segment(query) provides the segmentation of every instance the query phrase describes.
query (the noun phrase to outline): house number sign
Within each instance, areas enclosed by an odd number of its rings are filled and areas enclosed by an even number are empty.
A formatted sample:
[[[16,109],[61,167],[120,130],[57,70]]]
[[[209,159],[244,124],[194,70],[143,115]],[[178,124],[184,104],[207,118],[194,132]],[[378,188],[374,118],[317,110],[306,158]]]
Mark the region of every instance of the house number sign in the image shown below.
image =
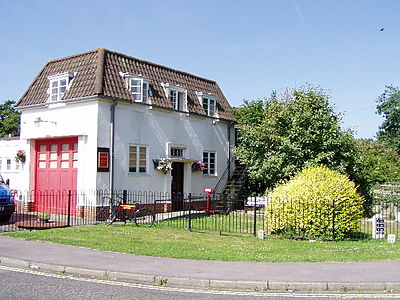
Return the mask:
[[[377,239],[381,239],[385,237],[385,227],[384,218],[382,214],[375,214],[372,219],[372,238]]]

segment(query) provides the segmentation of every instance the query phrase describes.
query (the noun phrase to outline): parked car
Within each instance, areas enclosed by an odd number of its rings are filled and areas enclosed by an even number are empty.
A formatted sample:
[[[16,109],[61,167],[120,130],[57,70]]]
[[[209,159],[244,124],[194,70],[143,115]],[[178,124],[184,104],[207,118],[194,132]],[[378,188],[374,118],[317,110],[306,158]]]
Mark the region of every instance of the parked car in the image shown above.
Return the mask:
[[[0,176],[0,223],[8,222],[12,215],[15,210],[15,204],[13,194],[1,175]]]
[[[256,197],[252,196],[247,198],[247,202],[245,203],[245,207],[252,207],[256,206],[256,208],[259,208],[264,207],[267,205],[268,201],[268,196],[258,196]]]

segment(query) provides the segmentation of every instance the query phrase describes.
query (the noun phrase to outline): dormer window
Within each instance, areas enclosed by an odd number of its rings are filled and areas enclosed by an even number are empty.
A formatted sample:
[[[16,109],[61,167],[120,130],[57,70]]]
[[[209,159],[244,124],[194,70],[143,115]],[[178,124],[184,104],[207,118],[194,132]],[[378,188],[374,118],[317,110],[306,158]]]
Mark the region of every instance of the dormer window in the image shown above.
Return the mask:
[[[136,75],[128,73],[119,73],[124,77],[128,90],[131,92],[133,101],[138,102],[146,103],[150,103],[149,97],[151,97],[150,81],[152,81],[148,78],[144,77],[140,75]]]
[[[177,90],[173,89],[171,89],[169,95],[169,99],[171,102],[175,110],[183,110],[183,104],[185,96],[184,92],[181,92]]]
[[[149,89],[149,83],[145,81],[141,78],[129,78],[128,86],[128,90],[132,93],[133,101],[138,102],[148,103]]]
[[[216,102],[215,98],[205,97],[203,97],[203,108],[206,112],[208,116],[214,117],[216,113]]]
[[[61,74],[53,75],[48,77],[50,84],[49,92],[50,96],[50,101],[53,102],[62,100],[65,94],[72,82],[76,74],[77,73],[63,73]]]
[[[162,82],[162,85],[167,96],[172,105],[174,110],[183,111],[187,112],[187,89],[184,88],[180,86],[170,85],[169,83],[163,84]]]
[[[203,108],[207,115],[208,116],[213,117],[217,117],[216,101],[216,97],[214,95],[206,93],[198,92],[197,93],[199,100]]]

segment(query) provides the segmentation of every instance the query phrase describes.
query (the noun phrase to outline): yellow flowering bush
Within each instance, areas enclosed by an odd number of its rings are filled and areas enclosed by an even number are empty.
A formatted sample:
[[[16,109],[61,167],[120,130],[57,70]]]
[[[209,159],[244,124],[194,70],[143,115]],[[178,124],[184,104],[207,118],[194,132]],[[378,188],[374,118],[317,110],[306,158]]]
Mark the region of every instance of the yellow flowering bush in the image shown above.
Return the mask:
[[[306,168],[298,175],[288,181],[277,186],[269,196],[269,200],[265,210],[265,225],[266,231],[270,234],[277,234],[288,235],[294,237],[298,237],[333,239],[342,239],[351,236],[351,234],[357,231],[359,227],[359,221],[363,214],[363,199],[357,192],[355,184],[349,180],[347,176],[332,170],[325,166],[320,165]]]

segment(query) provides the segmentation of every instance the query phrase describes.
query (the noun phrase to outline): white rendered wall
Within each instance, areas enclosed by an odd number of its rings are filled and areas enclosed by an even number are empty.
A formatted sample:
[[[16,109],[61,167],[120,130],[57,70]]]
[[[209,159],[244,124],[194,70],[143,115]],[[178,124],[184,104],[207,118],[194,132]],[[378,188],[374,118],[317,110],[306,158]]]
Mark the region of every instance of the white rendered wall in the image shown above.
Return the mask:
[[[97,158],[97,119],[98,104],[96,100],[91,100],[93,101],[68,103],[59,105],[51,105],[48,107],[44,107],[28,109],[22,109],[21,122],[21,140],[26,140],[31,145],[29,156],[34,154],[34,145],[36,139],[44,139],[78,136],[78,167],[77,190],[96,190]],[[34,165],[31,165],[32,171],[30,176],[31,184],[31,189],[34,178]]]
[[[0,173],[4,180],[10,180],[10,188],[22,191],[27,191],[29,188],[29,166],[30,162],[29,155],[27,155],[25,162],[16,162],[15,158],[18,150],[23,150],[28,154],[30,150],[29,145],[26,140],[22,140],[18,138],[8,138],[4,139],[0,139]],[[6,164],[8,159],[12,164]]]
[[[189,115],[182,113],[160,109],[151,109],[148,105],[119,103],[115,110],[115,146],[114,185],[116,189],[124,189],[142,191],[170,192],[171,180],[171,173],[165,174],[154,169],[152,159],[163,158],[168,155],[168,144],[185,148],[185,158],[200,161],[204,150],[215,151],[217,155],[217,176],[205,176],[200,172],[191,172],[191,162],[184,163],[184,193],[201,193],[204,187],[214,187],[227,166],[228,154],[228,122],[218,122],[214,125],[211,118]],[[148,147],[148,157],[147,174],[132,174],[128,172],[129,158],[129,145],[143,145]],[[98,146],[110,148],[110,103],[105,101],[99,103]],[[108,173],[98,173],[98,188],[108,187]],[[233,128],[231,137],[233,141]]]
[[[182,113],[160,109],[152,109],[147,105],[118,103],[115,112],[115,188],[142,191],[170,192],[171,178],[170,172],[166,175],[154,169],[152,159],[161,158],[168,156],[168,145],[185,147],[185,158],[198,161],[202,159],[203,150],[213,151],[217,152],[217,176],[205,176],[200,172],[191,172],[191,162],[184,162],[184,193],[201,193],[204,187],[214,187],[227,167],[228,153],[228,123],[222,121],[214,124],[211,118],[189,115]],[[20,143],[24,143],[26,147],[27,159],[24,170],[25,174],[24,188],[32,187],[34,166],[29,170],[31,156],[34,152],[34,141],[38,139],[59,138],[65,137],[78,136],[78,169],[77,190],[109,189],[109,172],[97,172],[97,147],[103,147],[110,148],[110,125],[111,113],[110,108],[113,101],[94,99],[92,101],[80,102],[29,109],[23,109],[21,119],[21,138]],[[136,175],[128,172],[128,165],[129,145],[144,145],[148,147],[148,156],[147,175]],[[230,140],[234,140],[233,127]],[[18,149],[13,149],[13,158]],[[25,178],[30,178],[30,182]]]

